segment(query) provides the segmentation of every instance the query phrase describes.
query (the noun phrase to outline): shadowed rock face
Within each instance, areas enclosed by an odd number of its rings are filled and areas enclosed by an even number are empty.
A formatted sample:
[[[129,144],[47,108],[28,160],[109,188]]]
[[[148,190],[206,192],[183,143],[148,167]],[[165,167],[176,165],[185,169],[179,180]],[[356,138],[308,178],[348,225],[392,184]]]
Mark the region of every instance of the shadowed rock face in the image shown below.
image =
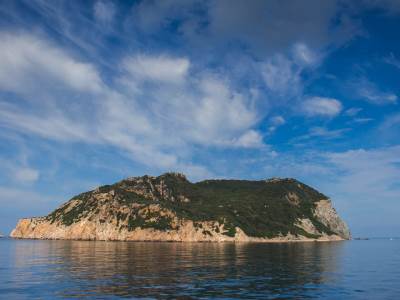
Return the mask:
[[[94,190],[77,195],[47,216],[20,220],[10,236],[17,238],[70,239],[115,240],[200,241],[266,241],[313,240],[332,240],[349,239],[350,235],[347,225],[340,219],[328,198],[310,187],[294,179],[282,179],[276,178],[260,181],[234,180],[207,180],[196,183],[189,182],[184,175],[176,173],[167,173],[157,177],[146,176],[128,178],[112,185],[102,186]]]

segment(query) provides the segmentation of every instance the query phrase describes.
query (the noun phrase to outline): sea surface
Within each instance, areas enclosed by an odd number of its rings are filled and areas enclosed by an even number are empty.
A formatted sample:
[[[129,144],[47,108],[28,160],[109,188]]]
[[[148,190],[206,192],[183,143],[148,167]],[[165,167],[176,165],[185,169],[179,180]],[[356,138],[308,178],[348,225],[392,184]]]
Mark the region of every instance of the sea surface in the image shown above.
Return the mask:
[[[265,244],[249,243],[238,244],[230,243],[173,243],[139,242],[61,241],[15,240],[2,238],[0,242],[0,299],[37,299],[82,298],[111,299],[121,298],[148,299],[196,299],[200,298],[233,299],[400,299],[400,240],[379,239],[339,242],[326,242]]]

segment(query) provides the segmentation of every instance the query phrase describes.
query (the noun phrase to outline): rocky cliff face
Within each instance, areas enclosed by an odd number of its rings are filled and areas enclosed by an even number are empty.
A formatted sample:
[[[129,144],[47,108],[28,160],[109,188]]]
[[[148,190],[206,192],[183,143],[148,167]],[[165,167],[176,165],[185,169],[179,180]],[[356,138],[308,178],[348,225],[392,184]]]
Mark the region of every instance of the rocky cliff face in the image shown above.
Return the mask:
[[[310,187],[293,179],[272,179],[264,181],[226,180],[208,180],[196,183],[189,182],[183,174],[168,173],[157,177],[146,176],[129,178],[115,184],[101,187],[74,197],[47,216],[20,220],[10,236],[17,238],[110,240],[165,241],[263,241],[316,240],[334,240],[349,239],[350,235],[347,225],[340,219],[328,198]]]

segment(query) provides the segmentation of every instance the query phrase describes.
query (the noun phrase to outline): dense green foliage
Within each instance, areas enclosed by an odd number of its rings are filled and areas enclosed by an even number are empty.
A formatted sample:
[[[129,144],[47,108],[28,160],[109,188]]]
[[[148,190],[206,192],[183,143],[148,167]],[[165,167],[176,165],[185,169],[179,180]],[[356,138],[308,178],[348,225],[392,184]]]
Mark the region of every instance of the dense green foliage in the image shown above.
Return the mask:
[[[327,197],[308,186],[293,179],[288,179],[265,181],[227,180],[208,180],[196,183],[189,182],[181,175],[168,173],[158,177],[143,176],[139,181],[134,179],[124,180],[113,185],[103,186],[94,191],[81,194],[71,199],[80,202],[67,212],[63,206],[46,217],[53,221],[60,220],[64,225],[69,225],[91,212],[96,211],[98,203],[92,197],[93,193],[104,193],[114,190],[114,197],[120,206],[130,207],[134,204],[146,205],[157,204],[161,207],[175,212],[178,218],[193,220],[195,225],[202,221],[217,221],[224,226],[223,234],[234,236],[236,232],[236,227],[240,227],[247,235],[257,237],[272,237],[282,234],[291,233],[314,237],[295,225],[298,218],[309,218],[320,232],[332,233],[330,229],[317,220],[313,214],[313,209],[316,202]],[[166,230],[171,229],[171,218],[148,214],[144,216],[138,214],[133,208],[129,214],[123,214],[111,206],[107,209],[109,214],[114,215],[118,222],[127,220],[127,226],[130,231],[137,227],[146,228],[154,228],[160,230]],[[288,198],[289,193],[295,194],[298,199],[295,203]],[[139,189],[153,196],[147,197],[137,191]],[[155,186],[162,186],[156,190]],[[184,197],[187,201],[181,201]]]
[[[208,180],[193,184],[185,180],[174,180],[174,176],[168,176],[166,181],[173,194],[182,194],[192,200],[188,203],[176,202],[166,202],[166,206],[173,209],[180,217],[197,221],[218,220],[225,225],[226,230],[225,234],[232,236],[235,234],[235,227],[240,227],[248,236],[263,237],[271,237],[287,233],[309,235],[294,224],[298,218],[309,218],[320,231],[330,233],[329,228],[317,221],[313,215],[314,202],[328,197],[307,186],[293,179],[280,180],[276,182],[233,180]],[[300,200],[298,205],[292,204],[286,197],[290,191],[296,193]]]

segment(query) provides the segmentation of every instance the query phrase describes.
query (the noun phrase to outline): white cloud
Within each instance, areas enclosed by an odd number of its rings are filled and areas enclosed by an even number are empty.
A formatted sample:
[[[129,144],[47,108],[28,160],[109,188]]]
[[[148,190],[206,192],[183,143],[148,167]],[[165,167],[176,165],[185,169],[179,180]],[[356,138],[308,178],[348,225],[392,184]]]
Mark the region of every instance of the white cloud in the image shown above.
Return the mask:
[[[131,84],[135,85],[135,93],[139,103],[151,102],[151,106],[145,105],[145,113],[149,114],[147,118],[152,118],[152,123],[164,133],[160,135],[159,139],[172,141],[176,144],[188,143],[206,146],[235,146],[233,140],[237,140],[242,134],[256,124],[259,120],[254,103],[254,93],[244,94],[236,91],[225,78],[220,75],[204,72],[189,75],[177,86],[174,81],[167,81],[162,85],[158,85],[154,88],[146,88],[147,81],[137,80],[133,77],[126,77],[122,80],[125,86]],[[158,78],[150,82],[159,82]],[[164,132],[168,130],[167,139]],[[136,60],[135,56],[132,60]]]
[[[23,218],[44,215],[48,214],[49,210],[56,208],[66,196],[43,194],[37,192],[24,186],[24,188],[19,187],[19,188],[10,186],[0,185],[0,198],[1,214],[0,225],[3,234],[9,233],[15,226],[18,218]]]
[[[384,62],[393,66],[400,69],[400,60],[396,58],[396,56],[391,52],[389,56],[385,57],[383,60]]]
[[[6,46],[0,45],[0,52],[10,55],[11,59],[0,58],[0,64],[6,68],[0,70],[0,88],[17,93],[24,91],[22,100],[16,103],[5,99],[0,100],[0,127],[26,134],[34,134],[43,138],[65,142],[77,142],[95,145],[110,145],[121,151],[135,161],[164,170],[178,168],[190,170],[199,174],[207,174],[208,170],[191,163],[190,149],[195,146],[210,147],[261,147],[263,144],[261,135],[253,129],[260,119],[257,110],[257,95],[251,92],[236,90],[223,74],[214,74],[206,71],[189,73],[190,61],[186,58],[155,55],[136,55],[128,57],[122,61],[124,71],[120,77],[113,78],[118,84],[114,86],[103,83],[95,67],[89,64],[82,63],[42,38],[34,36],[18,35],[14,37],[7,35]],[[42,81],[47,82],[56,81],[64,86],[61,93],[51,85],[37,89]],[[95,97],[85,92],[96,92]],[[11,55],[12,46],[15,54]],[[5,71],[11,74],[8,78]],[[35,72],[41,72],[37,77]]]
[[[93,140],[93,134],[86,125],[69,118],[62,112],[54,110],[53,112],[47,111],[43,114],[39,115],[34,115],[26,112],[14,105],[6,105],[0,102],[0,125],[7,127],[10,127],[23,133],[30,132],[42,137],[65,141],[74,141],[85,140],[89,142]]]
[[[135,79],[165,82],[170,83],[182,83],[187,75],[190,65],[189,59],[183,58],[176,58],[165,56],[160,56],[141,55],[127,58],[123,61],[123,68],[129,72]]]
[[[280,95],[293,95],[299,93],[301,89],[301,75],[300,77],[301,70],[293,62],[293,61],[279,54],[274,56],[262,64],[261,71],[264,80],[266,85],[269,90]]]
[[[319,58],[316,53],[311,50],[306,44],[302,43],[298,43],[294,45],[293,50],[293,55],[295,60],[298,64],[306,66],[310,66],[314,65],[318,62]]]
[[[240,134],[256,124],[258,117],[255,109],[251,107],[251,102],[243,95],[232,90],[228,83],[214,76],[207,75],[198,82],[199,89],[199,93],[192,96],[191,104],[193,105],[193,111],[186,112],[182,111],[179,113],[186,114],[185,123],[190,123],[193,125],[189,138],[193,135],[194,140],[208,144],[224,144],[226,140],[230,139],[238,134]]]
[[[334,130],[329,130],[323,127],[311,127],[309,131],[309,136],[312,137],[316,137],[335,138],[340,137],[347,131],[349,131],[349,129],[347,128],[338,129]]]
[[[352,121],[352,122],[357,123],[366,123],[370,122],[374,120],[373,118],[354,118]]]
[[[0,193],[3,197],[0,197],[0,204],[3,208],[7,207],[11,207],[16,208],[14,207],[22,208],[31,207],[32,202],[38,202],[43,204],[49,204],[50,200],[54,200],[47,196],[39,194],[33,191],[20,189],[21,188],[15,188],[7,186],[0,186]],[[14,205],[9,205],[12,203]],[[48,207],[47,210],[48,212]]]
[[[398,99],[397,95],[391,92],[382,91],[372,82],[366,78],[362,78],[353,83],[358,95],[360,98],[371,103],[380,105],[385,104],[392,104],[396,103]]]
[[[39,170],[29,167],[27,159],[27,154],[22,152],[18,153],[13,153],[16,157],[9,157],[6,159],[0,157],[0,172],[1,180],[9,181],[15,183],[24,185],[25,184],[30,184],[34,183],[39,179],[40,175]]]
[[[278,126],[282,125],[286,123],[285,119],[281,116],[276,116],[272,118],[271,119],[270,121],[272,125]]]
[[[100,0],[98,0],[94,5],[93,10],[94,8],[94,14],[96,19],[101,22],[108,23],[112,21],[114,17],[115,13],[115,7],[113,3]]]
[[[365,98],[369,101],[373,103],[379,104],[386,103],[396,103],[398,98],[396,94],[391,93],[387,93],[379,92],[378,91],[369,89],[364,87],[365,88],[360,89],[360,96]]]
[[[259,148],[264,146],[263,139],[261,135],[257,131],[253,130],[250,130],[246,132],[236,140],[232,143],[235,145],[239,147],[250,148]]]
[[[370,122],[374,120],[373,118],[363,117],[355,117],[359,115],[359,113],[364,109],[360,108],[354,107],[344,111],[344,115],[350,117],[354,117],[346,123],[350,124],[355,123],[361,124]]]
[[[313,68],[317,67],[321,60],[321,54],[317,54],[317,52],[312,50],[304,43],[296,43],[291,48],[287,55],[280,53],[275,54],[266,59],[262,62],[260,71],[265,84],[269,91],[274,96],[278,96],[286,98],[292,98],[301,97],[303,90],[303,86],[302,73]]]
[[[311,176],[315,181],[322,182],[325,188],[330,192],[335,191],[335,194],[346,195],[349,202],[354,200],[358,206],[361,202],[373,200],[378,202],[386,198],[397,199],[400,191],[400,186],[398,180],[400,177],[400,145],[394,145],[396,146],[367,149],[355,149],[339,152],[318,152],[314,151],[300,154],[286,155],[280,160],[268,165],[267,168],[271,168],[280,174],[286,174],[286,176],[303,177]]]
[[[39,171],[31,168],[20,168],[15,170],[14,175],[15,179],[19,182],[24,183],[31,183],[36,182],[39,178]]]
[[[302,109],[305,114],[312,117],[315,116],[333,117],[337,115],[341,112],[342,108],[341,102],[336,99],[331,98],[319,97],[312,97],[305,100],[302,104]]]
[[[334,139],[338,138],[343,137],[344,134],[350,130],[350,128],[344,128],[331,130],[324,127],[317,126],[315,127],[311,127],[308,132],[307,134],[302,135],[298,136],[293,139],[292,138],[292,143],[304,142],[313,138],[317,138],[320,140],[321,138],[326,139]]]
[[[274,116],[276,117],[272,117],[269,121],[271,125],[268,129],[269,132],[271,133],[275,131],[278,127],[286,123],[286,120],[281,116]]]
[[[383,130],[393,130],[394,128],[395,127],[400,125],[400,113],[395,113],[397,114],[390,115],[385,118],[384,122],[380,125],[380,129]]]
[[[17,93],[23,93],[28,94],[34,91],[39,91],[44,88],[49,89],[57,85],[66,87],[78,91],[97,92],[102,89],[102,81],[95,67],[90,64],[81,62],[71,58],[68,54],[41,38],[27,34],[15,33],[13,34],[1,32],[0,35],[1,44],[0,45],[0,88]]]
[[[354,107],[349,109],[348,109],[343,113],[347,116],[356,116],[361,110],[362,112],[362,108],[358,108]]]
[[[367,150],[363,149],[351,150],[339,153],[330,153],[326,154],[329,163],[332,163],[333,167],[337,168],[336,174],[342,174],[336,178],[337,184],[341,190],[353,195],[356,194],[360,197],[362,195],[367,198],[377,200],[387,198],[397,199],[400,188],[398,185],[400,176],[400,146],[393,146]]]
[[[399,139],[400,127],[400,113],[395,113],[385,116],[385,117],[383,121],[378,127],[376,133],[378,136],[380,141],[383,141],[387,143],[391,144]]]

